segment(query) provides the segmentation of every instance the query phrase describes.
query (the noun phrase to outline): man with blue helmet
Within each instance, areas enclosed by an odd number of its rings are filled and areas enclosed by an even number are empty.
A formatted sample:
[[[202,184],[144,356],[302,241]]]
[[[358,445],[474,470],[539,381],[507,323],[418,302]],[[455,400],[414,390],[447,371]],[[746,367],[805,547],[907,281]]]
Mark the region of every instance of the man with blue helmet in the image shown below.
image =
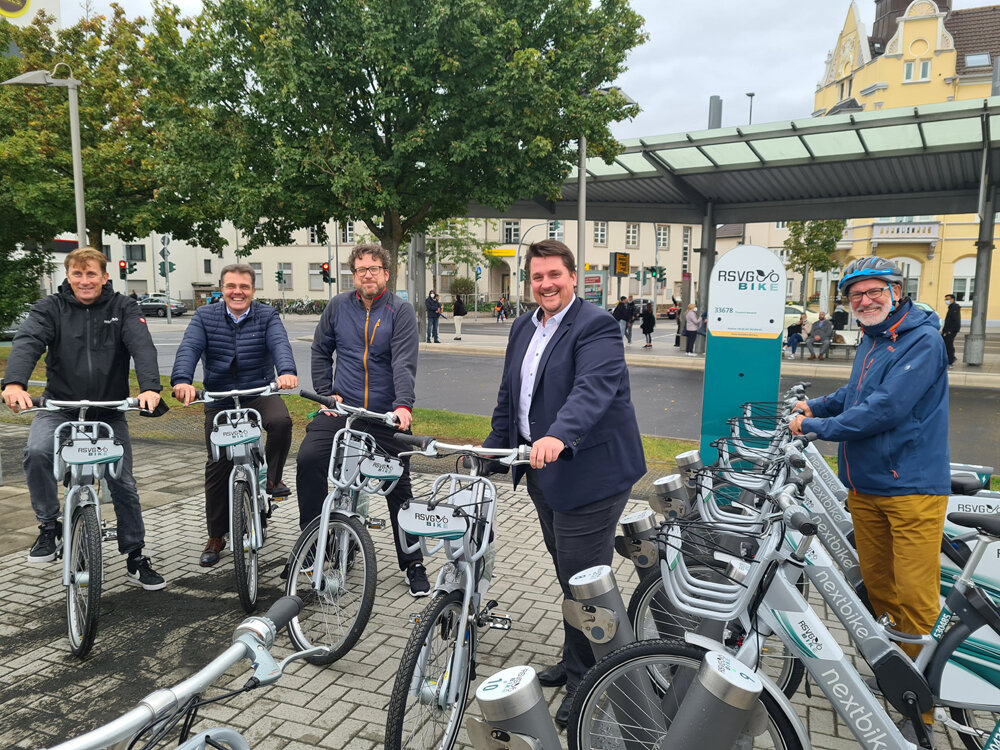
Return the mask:
[[[830,395],[795,404],[803,412],[790,423],[792,434],[815,433],[820,439],[839,441],[839,476],[849,489],[848,504],[853,520],[862,573],[875,614],[890,613],[903,633],[930,634],[939,610],[940,547],[950,483],[948,436],[948,400],[947,359],[936,313],[919,310],[902,292],[902,274],[894,262],[873,255],[849,262],[839,285],[863,331],[849,383]],[[920,650],[917,644],[899,644],[913,657]]]

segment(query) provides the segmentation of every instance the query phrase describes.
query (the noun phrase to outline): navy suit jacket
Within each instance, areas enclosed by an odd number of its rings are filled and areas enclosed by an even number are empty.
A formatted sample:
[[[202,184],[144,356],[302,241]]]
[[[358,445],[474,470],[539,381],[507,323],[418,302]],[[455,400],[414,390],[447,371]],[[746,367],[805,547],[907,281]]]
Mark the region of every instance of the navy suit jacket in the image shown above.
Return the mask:
[[[566,447],[559,459],[538,471],[536,475],[548,506],[557,511],[569,511],[628,490],[646,471],[644,456],[630,393],[630,385],[619,326],[609,313],[576,297],[542,355],[529,414],[531,440],[537,440],[548,435],[560,439]],[[521,384],[520,367],[535,329],[529,315],[518,316],[510,332],[497,404],[492,417],[492,430],[483,445],[487,447],[515,447],[520,441],[516,421]],[[515,467],[515,485],[523,474],[525,467]]]

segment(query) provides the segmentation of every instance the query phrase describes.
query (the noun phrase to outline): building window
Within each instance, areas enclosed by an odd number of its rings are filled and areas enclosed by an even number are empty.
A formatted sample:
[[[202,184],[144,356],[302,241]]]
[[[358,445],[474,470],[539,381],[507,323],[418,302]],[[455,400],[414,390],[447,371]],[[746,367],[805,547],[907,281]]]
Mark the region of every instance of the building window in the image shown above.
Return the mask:
[[[777,229],[786,229],[788,225],[788,221],[779,221],[775,223],[775,225]]]
[[[553,240],[564,241],[564,223],[561,221],[548,221],[548,238]]]
[[[102,247],[102,251],[106,258],[111,259],[111,246],[105,243]]]
[[[316,263],[309,263],[309,285],[308,287],[310,291],[322,291],[324,284],[322,277],[322,264]]]
[[[262,264],[258,263],[252,262],[248,264],[253,269],[255,273],[255,277],[254,282],[255,289],[262,289],[263,277]]]
[[[669,225],[659,224],[656,227],[656,234],[655,238],[656,242],[656,249],[669,249],[670,229]]]
[[[638,248],[639,240],[639,223],[627,223],[625,229],[625,244],[627,248]]]
[[[600,246],[607,246],[607,221],[595,221],[593,224],[594,236],[593,240],[595,245]]]
[[[308,230],[308,244],[319,244],[319,232],[318,227],[310,227]]]
[[[792,297],[794,292],[793,289],[793,283],[794,283],[792,279],[787,279],[786,295],[790,300]]]
[[[684,226],[682,233],[682,272],[689,272],[689,263],[691,246],[692,232],[692,228],[689,226]]]
[[[212,263],[211,259],[204,259],[203,262],[204,273],[210,275],[212,274]]]
[[[146,250],[144,245],[140,244],[126,244],[124,247],[126,261],[146,261]]]
[[[292,263],[288,262],[277,263],[277,270],[282,271],[284,280],[278,284],[278,290],[290,290],[293,288],[292,281]]]
[[[929,80],[930,76],[931,65],[931,61],[925,60],[920,62],[920,80],[924,81]]]
[[[964,304],[971,304],[973,300],[973,296],[976,265],[976,257],[966,257],[955,262],[953,269],[953,281],[952,292],[955,296],[957,302]]]
[[[353,275],[347,263],[342,263],[340,267],[340,283],[337,290],[349,290],[354,288],[353,279]]]
[[[904,82],[921,81],[926,81],[930,79],[931,64],[931,60],[922,60],[920,61],[908,61],[904,63]]]
[[[504,220],[502,226],[502,242],[505,244],[518,244],[520,241],[520,220]]]
[[[914,76],[914,61],[908,61],[904,63],[904,81],[912,81]]]
[[[355,241],[355,229],[353,221],[342,222],[340,229],[340,238],[342,243],[349,244],[353,244]]]
[[[974,54],[966,55],[965,62],[966,67],[970,68],[975,67],[991,67],[991,61],[989,53],[980,53],[978,54]]]

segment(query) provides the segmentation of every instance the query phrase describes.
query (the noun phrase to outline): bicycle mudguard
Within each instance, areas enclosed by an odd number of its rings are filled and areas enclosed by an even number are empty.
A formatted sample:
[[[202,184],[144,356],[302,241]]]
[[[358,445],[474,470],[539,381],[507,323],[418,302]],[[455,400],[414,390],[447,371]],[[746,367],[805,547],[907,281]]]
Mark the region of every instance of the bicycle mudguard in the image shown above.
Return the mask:
[[[789,699],[767,674],[758,669],[754,674],[762,682],[764,690],[779,706],[792,726],[802,747],[812,747],[809,735],[806,729]],[[720,642],[708,637],[689,631],[684,633],[683,641],[708,651],[717,651],[723,653],[731,653],[731,649]]]

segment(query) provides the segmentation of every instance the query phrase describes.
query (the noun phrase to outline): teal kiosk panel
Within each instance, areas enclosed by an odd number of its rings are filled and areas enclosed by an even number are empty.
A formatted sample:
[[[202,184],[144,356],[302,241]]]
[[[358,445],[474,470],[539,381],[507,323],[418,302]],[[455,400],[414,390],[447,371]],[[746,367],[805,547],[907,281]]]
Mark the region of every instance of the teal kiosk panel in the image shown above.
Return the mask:
[[[703,392],[701,454],[705,464],[715,462],[718,453],[709,445],[719,437],[731,434],[727,420],[738,415],[743,404],[750,401],[774,402],[778,399],[785,298],[785,269],[775,253],[760,246],[739,246],[721,257],[713,269],[709,289],[705,370]]]

